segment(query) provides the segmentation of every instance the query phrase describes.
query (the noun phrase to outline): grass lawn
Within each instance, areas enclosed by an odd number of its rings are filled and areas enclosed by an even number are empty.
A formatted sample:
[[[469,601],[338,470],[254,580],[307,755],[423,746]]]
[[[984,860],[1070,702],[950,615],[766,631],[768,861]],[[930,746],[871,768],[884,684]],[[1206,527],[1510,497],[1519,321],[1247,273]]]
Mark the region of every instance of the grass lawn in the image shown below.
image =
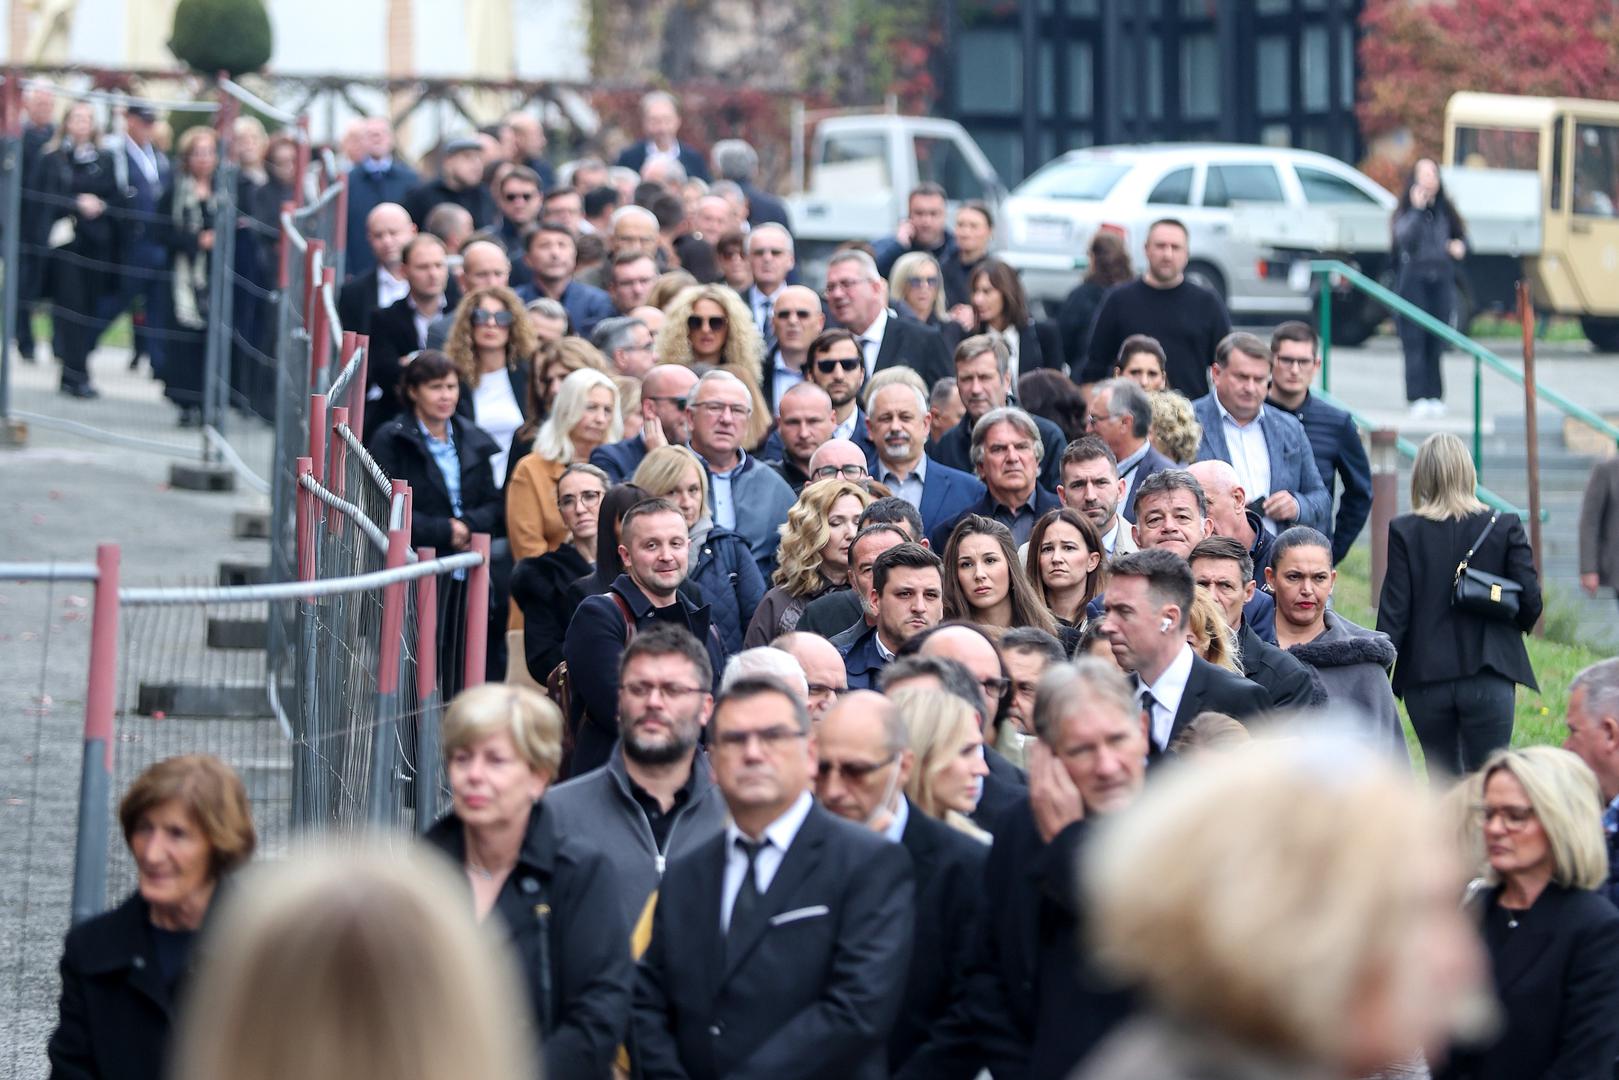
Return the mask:
[[[1539,694],[1519,687],[1512,745],[1560,745],[1565,734],[1563,719],[1567,705],[1569,683],[1587,665],[1606,658],[1607,654],[1571,640],[1562,628],[1567,622],[1559,620],[1555,597],[1547,620],[1552,636],[1564,639],[1525,637],[1531,663],[1541,688]],[[1361,544],[1339,566],[1339,576],[1333,599],[1334,607],[1352,621],[1370,627],[1376,624],[1371,606],[1369,575],[1370,549]],[[1422,754],[1401,703],[1400,711],[1413,761],[1422,761]]]
[[[114,320],[100,338],[99,345],[106,347],[129,347],[133,344],[132,325],[129,317],[126,312]],[[35,340],[49,344],[52,338],[52,326],[50,316],[42,312],[36,312],[32,319]]]
[[[1475,317],[1469,331],[1471,337],[1480,340],[1508,339],[1514,343],[1521,342],[1522,332],[1521,325],[1517,319],[1486,312]],[[1556,316],[1537,321],[1537,340],[1558,343],[1586,341],[1584,331],[1577,319]]]

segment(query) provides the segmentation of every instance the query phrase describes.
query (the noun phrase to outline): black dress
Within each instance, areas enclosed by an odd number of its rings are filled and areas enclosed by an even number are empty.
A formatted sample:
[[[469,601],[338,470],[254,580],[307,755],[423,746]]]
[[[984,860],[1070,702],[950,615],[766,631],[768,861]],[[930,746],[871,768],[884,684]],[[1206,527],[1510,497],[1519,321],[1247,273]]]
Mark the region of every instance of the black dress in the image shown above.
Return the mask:
[[[60,386],[69,392],[89,389],[88,357],[105,324],[97,312],[117,294],[119,283],[116,216],[123,202],[110,155],[91,146],[77,146],[66,142],[38,160],[31,184],[46,219],[35,228],[46,246],[45,293],[52,301],[53,351],[63,366]],[[93,219],[81,215],[75,205],[78,195],[91,194],[106,203],[106,210]],[[60,243],[50,246],[53,237]]]
[[[159,305],[167,315],[163,324],[170,329],[159,374],[165,384],[165,395],[182,408],[182,423],[187,422],[202,405],[206,380],[208,303],[207,274],[211,272],[212,252],[201,247],[201,235],[215,229],[217,205],[212,197],[199,200],[197,216],[186,222],[176,221],[175,203],[188,179],[177,173],[159,201],[153,230],[169,252],[171,273],[192,282],[168,280],[161,283]],[[189,310],[182,310],[177,297],[183,289]]]

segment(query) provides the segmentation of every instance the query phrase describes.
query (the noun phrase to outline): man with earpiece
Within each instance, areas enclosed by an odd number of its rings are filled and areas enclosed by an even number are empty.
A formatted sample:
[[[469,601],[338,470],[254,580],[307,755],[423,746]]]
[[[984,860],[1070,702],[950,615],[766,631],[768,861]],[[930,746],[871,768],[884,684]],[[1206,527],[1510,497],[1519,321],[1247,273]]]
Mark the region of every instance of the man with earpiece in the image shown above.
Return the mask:
[[[1155,548],[1124,555],[1110,565],[1110,580],[1103,607],[1102,629],[1110,641],[1115,659],[1132,677],[1147,732],[1151,758],[1158,758],[1199,713],[1215,710],[1245,721],[1272,708],[1271,698],[1262,686],[1201,659],[1188,642],[1188,615],[1196,590],[1188,562],[1168,549]]]

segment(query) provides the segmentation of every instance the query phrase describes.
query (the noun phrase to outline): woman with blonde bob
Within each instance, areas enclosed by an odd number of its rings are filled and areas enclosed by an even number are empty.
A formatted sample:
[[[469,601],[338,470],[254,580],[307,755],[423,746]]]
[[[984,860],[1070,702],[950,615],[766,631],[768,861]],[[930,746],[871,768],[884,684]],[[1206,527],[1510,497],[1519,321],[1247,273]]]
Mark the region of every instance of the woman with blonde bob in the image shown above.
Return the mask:
[[[1557,748],[1542,746],[1498,751],[1483,766],[1482,800],[1475,806],[1475,828],[1482,834],[1488,866],[1485,884],[1468,905],[1479,918],[1492,965],[1495,994],[1503,1006],[1504,1022],[1497,1037],[1453,1054],[1445,1068],[1435,1070],[1436,1080],[1506,1080],[1523,1077],[1610,1077],[1619,1049],[1619,913],[1599,890],[1607,881],[1609,864],[1600,813],[1604,803],[1594,773],[1573,753]]]
[[[766,595],[765,583],[746,540],[736,532],[715,526],[707,506],[707,473],[697,455],[686,446],[664,446],[651,450],[637,467],[631,482],[645,491],[648,498],[667,498],[680,509],[689,530],[687,583],[694,585],[710,608],[710,624],[719,633],[726,656],[741,651],[746,623]]]
[[[1218,757],[1213,764],[1184,763],[1150,786],[1129,812],[1104,818],[1084,854],[1081,875],[1090,921],[1090,946],[1099,965],[1141,992],[1150,1007],[1111,1035],[1074,1075],[1081,1080],[1318,1078],[1345,1080],[1404,1065],[1418,1050],[1436,1052],[1452,1035],[1477,1031],[1489,1020],[1483,955],[1457,900],[1465,876],[1434,803],[1410,779],[1347,738],[1325,735],[1308,741],[1260,743]]]
[[[949,320],[940,266],[937,260],[926,252],[910,252],[898,257],[889,274],[890,299],[893,309],[936,329],[950,326],[957,338],[963,336],[958,326]]]
[[[1457,775],[1478,769],[1493,751],[1509,744],[1514,722],[1516,686],[1539,689],[1522,636],[1536,624],[1542,610],[1541,588],[1525,530],[1517,514],[1493,511],[1476,498],[1476,472],[1466,445],[1454,435],[1439,432],[1421,443],[1411,474],[1411,512],[1395,517],[1389,526],[1387,567],[1380,596],[1376,629],[1388,635],[1399,656],[1392,677],[1393,693],[1402,699],[1430,769]],[[1516,612],[1483,613],[1452,607],[1452,590],[1464,559],[1470,569],[1505,579],[1518,586]]]
[[[309,854],[250,872],[239,895],[223,910],[211,953],[200,969],[178,1042],[176,1080],[439,1080],[466,1075],[491,1080],[529,1080],[537,1074],[532,1037],[514,1007],[523,994],[510,960],[496,940],[469,919],[454,876],[441,859],[422,853],[349,848]]]
[[[806,484],[780,529],[781,541],[777,551],[778,565],[773,576],[774,586],[767,592],[748,626],[744,641],[746,647],[764,646],[781,634],[795,630],[804,610],[811,601],[849,584],[849,547],[857,530],[860,515],[873,499],[862,486],[845,479],[831,478]]]
[[[701,365],[730,372],[743,382],[749,391],[753,407],[742,443],[750,452],[762,443],[772,423],[772,410],[761,394],[763,341],[745,300],[727,285],[700,285],[681,292],[667,308],[667,319],[653,342],[660,363],[694,367]]]
[[[444,765],[454,807],[423,836],[463,872],[468,888],[464,898],[477,918],[503,930],[525,987],[533,1025],[540,1036],[547,1076],[606,1078],[628,1026],[633,974],[629,950],[630,932],[611,863],[600,851],[560,836],[542,821],[542,800],[561,764],[563,719],[559,708],[543,695],[520,685],[486,684],[459,693],[446,708],[442,728]]]
[[[617,385],[608,374],[584,367],[566,376],[551,413],[541,424],[531,452],[513,462],[506,485],[507,529],[514,559],[528,558],[554,550],[567,539],[567,527],[556,501],[556,484],[569,464],[588,461],[592,451],[605,443],[617,441],[622,434]]]
[[[961,698],[942,690],[909,688],[896,691],[893,696],[907,727],[915,762],[906,785],[906,795],[917,809],[986,844],[991,837],[968,818],[976,808],[988,770],[984,755],[984,741],[974,709]]]

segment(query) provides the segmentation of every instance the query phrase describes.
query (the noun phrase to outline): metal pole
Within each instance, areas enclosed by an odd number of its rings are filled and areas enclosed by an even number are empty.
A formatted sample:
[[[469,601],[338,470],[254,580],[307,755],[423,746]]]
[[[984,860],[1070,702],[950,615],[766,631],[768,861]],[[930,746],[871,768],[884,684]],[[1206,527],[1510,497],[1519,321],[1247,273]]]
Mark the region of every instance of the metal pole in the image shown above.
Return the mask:
[[[438,778],[440,747],[438,670],[438,645],[437,575],[427,575],[417,580],[416,685],[419,714],[415,795],[415,821],[418,832],[424,832],[438,817]],[[417,548],[418,562],[428,562],[437,556],[434,548]]]
[[[84,726],[84,737],[71,911],[74,924],[99,914],[106,906],[109,818],[115,739],[114,723],[119,627],[120,548],[115,544],[100,544],[97,549],[96,560],[98,575],[95,587]]]
[[[1478,482],[1483,483],[1482,460],[1482,432],[1483,412],[1482,389],[1482,361],[1475,355],[1473,361],[1472,448],[1471,450]]]
[[[292,823],[295,828],[310,828],[317,821],[318,763],[320,755],[314,748],[318,746],[317,689],[317,598],[305,596],[297,602],[297,652],[294,658],[294,675],[298,689],[297,738],[294,744],[293,795]],[[308,582],[316,578],[315,546],[310,520],[316,510],[314,496],[302,486],[301,477],[313,475],[313,463],[307,456],[296,460],[297,484],[294,489],[296,516],[296,572],[299,581]]]
[[[1318,329],[1322,362],[1321,373],[1321,387],[1323,392],[1330,393],[1330,377],[1332,342],[1332,319],[1331,312],[1332,286],[1330,273],[1321,273],[1318,306]]]
[[[1370,525],[1372,556],[1370,582],[1370,601],[1374,611],[1377,606],[1387,566],[1389,525],[1398,512],[1398,472],[1399,466],[1398,431],[1381,427],[1370,432],[1373,501]]]
[[[1038,0],[1020,0],[1019,7],[1021,40],[1022,106],[1022,148],[1020,172],[1026,177],[1042,159],[1039,136],[1040,47]]]
[[[391,824],[395,767],[396,735],[401,706],[401,666],[406,582],[384,587],[377,681],[376,729],[371,740],[371,769],[368,796],[368,819],[373,825],[381,827]],[[410,540],[408,528],[390,530],[386,564],[388,568],[404,567]],[[395,480],[396,492],[402,482]]]
[[[1537,574],[1543,581],[1542,554],[1541,494],[1539,466],[1538,419],[1536,400],[1536,376],[1535,313],[1528,283],[1520,280],[1516,286],[1520,319],[1522,326],[1527,465],[1527,483],[1530,545]],[[1534,631],[1537,636],[1544,636],[1544,616],[1537,621]]]
[[[491,539],[487,533],[474,533],[468,548],[484,557],[482,563],[470,571],[467,582],[464,687],[481,686],[486,680],[486,664],[488,623],[490,596],[490,561]]]

